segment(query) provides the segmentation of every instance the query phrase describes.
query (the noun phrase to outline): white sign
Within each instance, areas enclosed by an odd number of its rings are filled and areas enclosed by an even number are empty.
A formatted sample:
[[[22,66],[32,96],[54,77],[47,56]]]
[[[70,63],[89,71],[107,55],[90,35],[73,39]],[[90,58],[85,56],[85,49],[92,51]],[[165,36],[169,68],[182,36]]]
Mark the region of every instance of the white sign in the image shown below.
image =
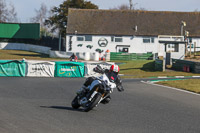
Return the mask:
[[[33,77],[54,77],[55,63],[56,62],[44,61],[27,61],[29,60],[26,61],[27,65],[27,69],[26,69],[27,71],[26,76]]]

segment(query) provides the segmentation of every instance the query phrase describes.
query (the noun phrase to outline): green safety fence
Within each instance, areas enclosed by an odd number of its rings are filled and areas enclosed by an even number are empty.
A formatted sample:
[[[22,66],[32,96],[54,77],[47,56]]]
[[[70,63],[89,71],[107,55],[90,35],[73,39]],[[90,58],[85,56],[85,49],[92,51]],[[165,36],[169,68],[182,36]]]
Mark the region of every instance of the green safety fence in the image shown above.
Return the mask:
[[[165,64],[163,64],[163,62],[164,60],[159,60],[159,59],[157,59],[155,60],[155,69],[156,71],[164,71],[163,68],[165,67]],[[164,66],[163,66],[164,65]]]
[[[0,76],[12,76],[19,77],[23,77],[25,76],[26,64],[24,61],[12,60],[0,60]]]
[[[198,62],[188,61],[186,60],[172,59],[172,67],[174,70],[181,71],[185,71],[184,68],[187,67],[190,69],[187,71],[193,72],[195,72],[199,69],[197,69],[199,65],[199,63]]]
[[[153,54],[151,53],[125,53],[121,52],[115,53],[117,52],[111,52],[110,55],[110,60],[150,60],[151,59],[152,61],[153,57]]]
[[[84,63],[78,62],[67,62],[61,61],[59,62],[55,62],[55,77],[84,77]]]

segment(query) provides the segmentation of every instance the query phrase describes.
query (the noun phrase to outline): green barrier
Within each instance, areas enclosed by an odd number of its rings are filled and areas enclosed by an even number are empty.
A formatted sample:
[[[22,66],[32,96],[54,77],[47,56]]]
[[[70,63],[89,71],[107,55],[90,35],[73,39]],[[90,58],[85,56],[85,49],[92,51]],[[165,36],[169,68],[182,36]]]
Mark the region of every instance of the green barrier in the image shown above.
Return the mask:
[[[55,62],[55,77],[84,77],[84,63],[78,62]]]
[[[110,55],[110,60],[152,60],[153,58],[153,54],[151,53],[140,53],[142,54],[138,53],[125,53],[121,52],[115,53],[117,52],[111,52]]]
[[[156,59],[155,62],[155,70],[158,71],[165,71],[162,69],[166,66],[162,66],[165,64],[163,64],[163,60]]]
[[[192,72],[198,73],[198,71],[199,71],[197,67],[199,66],[198,63],[199,62],[188,61],[186,60],[172,59],[172,67],[174,70],[181,71],[185,71],[184,68],[185,67],[189,67],[189,71]]]
[[[0,60],[0,76],[11,76],[20,77],[24,77],[25,75],[26,63],[24,61],[10,60]]]

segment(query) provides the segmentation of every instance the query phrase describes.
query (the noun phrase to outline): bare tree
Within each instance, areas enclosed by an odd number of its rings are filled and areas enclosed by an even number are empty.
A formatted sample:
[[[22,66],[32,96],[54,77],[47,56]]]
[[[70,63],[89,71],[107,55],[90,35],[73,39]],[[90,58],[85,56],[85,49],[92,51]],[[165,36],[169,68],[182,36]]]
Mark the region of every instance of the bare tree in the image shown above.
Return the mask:
[[[45,21],[49,16],[50,11],[48,10],[46,5],[43,3],[42,3],[39,10],[35,9],[36,16],[30,19],[31,22],[36,23],[40,23],[40,32],[41,36],[54,36],[49,32],[51,31],[50,28],[52,27],[47,27],[49,26],[45,25]]]
[[[147,9],[143,8],[136,9],[138,8],[134,7],[139,3],[135,3],[133,4],[132,0],[129,0],[129,5],[125,4],[123,4],[117,7],[113,8],[110,9],[118,10],[143,10],[143,11]]]
[[[0,0],[0,22],[18,22],[17,13],[15,10],[15,8],[11,3],[8,7],[7,5],[5,1],[6,0]]]
[[[9,17],[7,18],[7,22],[18,22],[17,13],[13,4],[10,3],[10,8],[8,12],[9,13]]]
[[[117,7],[111,9],[118,10],[129,10],[130,9],[128,5],[124,4],[121,5]]]
[[[44,27],[45,18],[46,20],[48,17],[48,11],[47,6],[43,3],[42,2],[40,9],[39,10],[35,9],[36,15],[35,17],[31,18],[30,22],[31,20],[31,22],[40,23],[40,26],[43,27]]]
[[[4,0],[0,0],[0,22],[6,22],[7,20],[8,13],[8,9],[5,7],[7,6]]]

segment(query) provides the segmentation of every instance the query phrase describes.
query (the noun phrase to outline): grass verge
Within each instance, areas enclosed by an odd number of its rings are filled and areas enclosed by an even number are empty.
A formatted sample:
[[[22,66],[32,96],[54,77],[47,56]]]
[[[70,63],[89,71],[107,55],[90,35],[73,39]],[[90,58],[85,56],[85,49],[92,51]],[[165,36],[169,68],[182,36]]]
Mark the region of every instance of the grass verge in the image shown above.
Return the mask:
[[[0,50],[0,60],[22,60],[23,58],[31,60],[68,60],[70,59],[54,58],[50,58],[49,55],[45,54],[38,53],[26,51],[16,50]]]
[[[200,94],[200,82],[199,82],[200,80],[198,79],[189,79],[185,80],[181,80],[169,81],[164,81],[158,82],[155,84],[159,84],[161,85],[173,87],[189,91],[194,92]]]
[[[166,76],[191,76],[200,75],[200,74],[199,74],[184,72],[169,70],[164,71],[166,72],[155,71],[154,66],[154,61],[150,60],[135,60],[133,61],[122,61],[126,64],[121,64],[119,65],[120,69],[120,74],[124,74],[125,75],[121,78],[145,78],[149,77]]]

